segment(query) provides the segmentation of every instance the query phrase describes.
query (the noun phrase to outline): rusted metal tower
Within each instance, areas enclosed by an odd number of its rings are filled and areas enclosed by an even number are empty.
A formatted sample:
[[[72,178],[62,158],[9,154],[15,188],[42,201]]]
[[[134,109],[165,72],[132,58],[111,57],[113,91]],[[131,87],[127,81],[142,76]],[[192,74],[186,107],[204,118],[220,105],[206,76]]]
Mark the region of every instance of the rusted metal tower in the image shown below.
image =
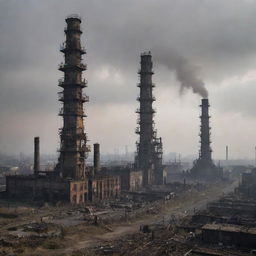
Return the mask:
[[[140,108],[136,111],[139,115],[138,121],[139,127],[136,128],[136,133],[139,134],[139,142],[137,142],[137,152],[135,158],[135,165],[137,169],[141,169],[143,172],[143,185],[146,186],[150,184],[157,183],[157,167],[162,165],[162,142],[161,138],[157,138],[157,132],[154,128],[154,123],[153,118],[155,111],[152,106],[153,102],[155,98],[152,93],[154,86],[152,80],[153,70],[152,57],[150,52],[146,52],[141,55],[141,67],[138,73],[140,76],[140,83],[137,85],[140,89],[140,94],[137,99],[140,104]]]
[[[63,102],[63,106],[58,114],[63,117],[63,127],[60,131],[60,154],[57,168],[63,178],[71,178],[77,180],[85,178],[85,162],[87,150],[86,141],[86,135],[84,131],[84,126],[83,119],[86,115],[84,114],[83,105],[90,99],[83,92],[83,88],[86,87],[86,80],[82,78],[82,72],[86,69],[86,65],[81,62],[82,56],[86,53],[84,48],[81,46],[80,37],[82,33],[80,28],[81,18],[76,15],[72,15],[66,18],[67,27],[65,28],[66,40],[61,46],[60,51],[65,55],[65,63],[61,63],[59,67],[60,71],[64,72],[64,78],[59,80],[59,86],[64,89],[59,94],[59,101]]]

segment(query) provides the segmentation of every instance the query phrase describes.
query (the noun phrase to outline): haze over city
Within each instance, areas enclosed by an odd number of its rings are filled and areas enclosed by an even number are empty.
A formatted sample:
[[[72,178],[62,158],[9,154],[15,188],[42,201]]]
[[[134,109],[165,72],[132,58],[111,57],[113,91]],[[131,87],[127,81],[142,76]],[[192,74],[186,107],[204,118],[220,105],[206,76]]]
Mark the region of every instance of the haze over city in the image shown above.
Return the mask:
[[[0,256],[100,256],[104,255],[175,256],[243,256],[256,255],[256,100],[256,0],[92,0],[0,0],[0,190]]]

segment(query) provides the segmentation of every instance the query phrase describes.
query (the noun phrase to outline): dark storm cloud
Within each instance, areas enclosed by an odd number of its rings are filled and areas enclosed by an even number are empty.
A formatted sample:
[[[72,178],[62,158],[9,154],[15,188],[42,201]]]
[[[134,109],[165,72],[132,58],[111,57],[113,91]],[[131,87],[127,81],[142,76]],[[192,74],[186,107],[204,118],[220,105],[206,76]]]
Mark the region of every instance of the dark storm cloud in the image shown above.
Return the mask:
[[[58,46],[64,38],[63,33],[64,17],[71,12],[78,12],[83,18],[84,41],[88,50],[88,54],[85,60],[88,64],[89,69],[87,73],[91,87],[92,94],[108,92],[113,88],[104,85],[94,84],[95,78],[91,76],[90,72],[96,70],[103,65],[111,66],[118,69],[121,74],[135,84],[137,80],[136,73],[139,63],[139,55],[141,51],[154,49],[152,53],[156,60],[155,66],[160,63],[167,65],[166,61],[161,62],[159,55],[167,55],[171,52],[188,60],[193,65],[200,66],[204,77],[209,80],[219,77],[224,78],[226,73],[232,76],[232,72],[242,72],[255,64],[256,26],[256,3],[252,1],[230,0],[221,1],[197,0],[187,1],[183,0],[161,1],[148,0],[138,1],[97,1],[37,1],[25,0],[17,1],[1,1],[0,22],[1,37],[0,42],[0,72],[8,72],[9,76],[15,81],[17,71],[27,71],[26,83],[30,84],[30,70],[35,69],[42,74],[55,71],[59,75],[56,67],[63,57],[57,52]],[[57,81],[51,80],[43,75],[43,79],[37,76],[39,80],[44,80],[46,92],[52,93],[51,89]],[[135,86],[128,84],[122,91],[136,90]],[[125,94],[120,93],[120,99],[125,101]],[[103,100],[112,102],[111,93],[109,97]]]
[[[63,75],[57,70],[57,66],[63,59],[62,54],[58,52],[59,45],[64,39],[63,29],[65,25],[64,19],[68,14],[77,13],[83,17],[82,28],[84,32],[82,39],[88,51],[84,61],[88,64],[88,70],[85,74],[89,82],[89,87],[87,91],[91,99],[90,105],[105,104],[122,104],[134,102],[138,92],[136,85],[138,81],[137,72],[139,65],[139,54],[145,50],[152,50],[155,71],[159,70],[160,64],[169,67],[173,60],[173,56],[182,56],[186,61],[185,70],[195,78],[196,85],[202,83],[201,78],[205,81],[218,82],[230,76],[242,74],[256,66],[256,1],[226,0],[222,1],[210,0],[107,0],[76,0],[72,1],[64,0],[0,0],[0,80],[1,92],[0,96],[1,122],[9,122],[6,113],[17,115],[27,113],[33,120],[33,113],[42,115],[42,120],[49,113],[57,113],[59,105],[56,100],[58,88],[56,80]],[[168,70],[164,70],[162,76],[175,76],[176,65]],[[108,70],[108,75],[104,78],[101,72],[105,66]],[[177,78],[184,79],[183,73],[176,72]],[[160,83],[164,86],[177,86],[177,84]],[[163,60],[162,55],[171,57],[170,61]],[[227,94],[236,94],[235,89]],[[6,130],[0,132],[6,135]],[[223,100],[220,104],[226,105]]]

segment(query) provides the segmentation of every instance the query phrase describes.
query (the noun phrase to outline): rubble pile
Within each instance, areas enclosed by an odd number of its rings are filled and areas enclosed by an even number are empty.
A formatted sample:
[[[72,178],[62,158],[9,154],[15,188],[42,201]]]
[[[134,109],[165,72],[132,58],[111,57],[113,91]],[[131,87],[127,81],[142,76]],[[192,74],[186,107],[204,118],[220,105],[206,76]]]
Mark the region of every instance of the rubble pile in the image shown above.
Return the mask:
[[[216,188],[212,188],[203,190],[202,186],[196,184],[183,187],[183,192],[179,193],[173,187],[169,190],[141,192],[139,193],[124,193],[120,199],[84,205],[69,206],[61,204],[53,207],[48,205],[38,208],[28,208],[20,214],[19,209],[16,210],[17,218],[13,219],[9,218],[0,218],[0,223],[6,223],[0,230],[0,249],[6,251],[5,255],[12,253],[23,256],[42,255],[42,249],[44,254],[53,249],[56,256],[80,255],[183,255],[195,248],[194,243],[198,237],[191,230],[181,229],[182,225],[187,227],[192,218],[187,216],[189,212],[193,212],[194,204],[201,205],[209,201],[213,193],[216,197]],[[198,250],[204,247],[200,245],[200,248],[196,247]],[[181,189],[182,185],[176,186]]]
[[[236,249],[237,252],[243,252],[252,253],[256,247],[256,199],[246,199],[241,200],[240,196],[233,193],[224,197],[219,200],[208,204],[207,209],[198,212],[189,218],[185,219],[178,229],[194,234],[196,243],[205,246],[214,248],[220,250],[227,250],[230,248]]]
[[[157,230],[151,230],[151,232],[143,232],[137,233],[133,235],[126,236],[115,243],[106,243],[103,245],[94,247],[91,250],[94,254],[99,255],[137,255],[146,256],[150,255],[154,256],[171,255],[182,255],[188,251],[191,248],[182,242],[183,238],[182,236],[179,237],[171,231],[164,229],[156,231]]]

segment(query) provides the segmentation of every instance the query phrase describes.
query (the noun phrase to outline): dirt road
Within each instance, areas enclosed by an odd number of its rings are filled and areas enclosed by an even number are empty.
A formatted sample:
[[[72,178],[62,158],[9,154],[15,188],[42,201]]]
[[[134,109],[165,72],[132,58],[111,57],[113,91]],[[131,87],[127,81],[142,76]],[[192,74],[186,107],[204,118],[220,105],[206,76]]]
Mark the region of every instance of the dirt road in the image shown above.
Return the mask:
[[[200,194],[195,198],[187,198],[181,201],[177,200],[173,202],[169,202],[166,206],[165,210],[156,215],[152,216],[152,215],[147,216],[143,219],[138,220],[131,223],[124,224],[118,225],[112,225],[111,227],[113,231],[100,234],[94,235],[84,240],[81,240],[74,244],[70,247],[64,249],[65,253],[70,253],[74,251],[83,249],[95,246],[107,241],[115,240],[120,238],[126,235],[135,233],[139,231],[140,225],[145,224],[159,223],[164,221],[168,221],[171,215],[175,215],[177,219],[178,218],[183,217],[188,214],[192,214],[195,209],[198,210],[204,208],[210,202],[219,199],[225,193],[232,192],[237,185],[237,182],[233,182],[235,183],[224,186],[218,186]]]

